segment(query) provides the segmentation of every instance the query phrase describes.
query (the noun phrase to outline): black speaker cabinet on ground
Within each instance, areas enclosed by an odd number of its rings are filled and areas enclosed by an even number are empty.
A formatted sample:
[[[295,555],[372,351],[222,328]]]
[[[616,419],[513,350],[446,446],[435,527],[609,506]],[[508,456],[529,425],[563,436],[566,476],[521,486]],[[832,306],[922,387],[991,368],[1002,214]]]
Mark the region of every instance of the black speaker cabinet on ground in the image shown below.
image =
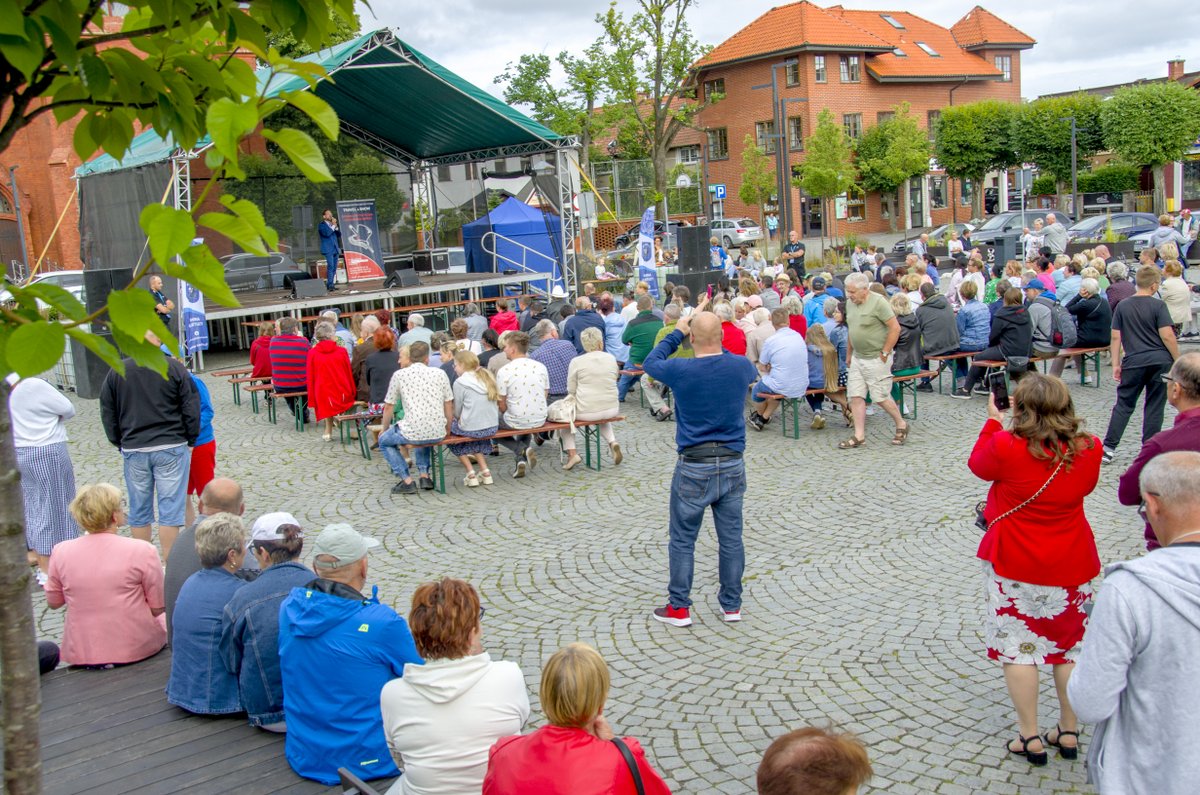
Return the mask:
[[[298,299],[320,297],[324,297],[328,292],[325,282],[321,279],[295,279],[292,285],[292,297]]]
[[[95,312],[103,308],[108,302],[110,293],[115,290],[121,290],[128,286],[132,280],[133,272],[131,268],[119,268],[115,269],[104,269],[84,270],[83,275],[86,310],[90,313]],[[106,334],[108,317],[106,312],[92,323],[93,331]]]
[[[399,254],[385,256],[383,262],[383,266],[386,277],[397,271],[413,268],[413,258],[412,254]]]
[[[723,271],[709,270],[697,273],[679,273],[669,279],[677,286],[686,286],[691,294],[691,302],[694,306],[702,295],[706,294],[709,284],[715,285],[724,274]]]
[[[679,242],[678,265],[681,273],[697,273],[709,270],[711,262],[710,251],[710,233],[709,226],[702,226],[679,227]]]

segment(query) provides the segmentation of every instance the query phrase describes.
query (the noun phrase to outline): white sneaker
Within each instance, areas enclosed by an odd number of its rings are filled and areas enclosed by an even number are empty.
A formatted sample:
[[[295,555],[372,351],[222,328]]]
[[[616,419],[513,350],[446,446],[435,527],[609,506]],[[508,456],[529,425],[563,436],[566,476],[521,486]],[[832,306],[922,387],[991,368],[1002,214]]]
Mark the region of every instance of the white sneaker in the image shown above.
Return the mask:
[[[874,405],[868,405],[865,412],[866,416],[873,416],[878,412]]]
[[[740,622],[742,619],[741,611],[740,609],[733,611],[723,611],[723,620],[727,623],[731,623]]]

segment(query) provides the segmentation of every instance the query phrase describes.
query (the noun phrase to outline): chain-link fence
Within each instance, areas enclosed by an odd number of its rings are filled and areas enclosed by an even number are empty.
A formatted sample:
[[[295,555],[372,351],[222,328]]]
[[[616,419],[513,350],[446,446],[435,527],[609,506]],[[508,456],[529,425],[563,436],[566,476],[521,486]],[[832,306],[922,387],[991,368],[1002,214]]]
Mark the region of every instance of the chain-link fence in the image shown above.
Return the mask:
[[[638,218],[654,201],[654,168],[651,160],[608,160],[592,162],[589,167],[590,177],[598,192],[597,209],[602,220]],[[703,202],[703,187],[701,183],[699,164],[682,164],[669,164],[666,195],[668,210],[672,215],[700,213]],[[687,175],[688,187],[678,187],[681,175]]]

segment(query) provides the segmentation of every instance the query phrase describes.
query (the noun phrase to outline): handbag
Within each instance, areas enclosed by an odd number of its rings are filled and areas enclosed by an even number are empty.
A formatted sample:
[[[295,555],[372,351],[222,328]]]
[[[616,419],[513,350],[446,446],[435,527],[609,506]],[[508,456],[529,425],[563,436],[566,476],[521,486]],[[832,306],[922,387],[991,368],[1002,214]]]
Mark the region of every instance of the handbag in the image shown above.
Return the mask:
[[[547,408],[547,420],[553,422],[564,422],[572,425],[572,432],[574,429],[574,424],[576,416],[576,400],[574,395],[569,394],[564,397],[551,403]]]
[[[1000,521],[1016,513],[1030,504],[1041,495],[1060,472],[1065,462],[1063,458],[1058,464],[1045,483],[1028,499],[997,517],[988,523],[984,516],[984,510],[986,506],[986,501],[976,502],[975,511],[975,525],[983,532],[988,532]]]
[[[636,762],[630,750],[621,738],[615,736],[611,742],[617,747],[630,771],[637,791],[638,795],[645,795],[645,787]]]

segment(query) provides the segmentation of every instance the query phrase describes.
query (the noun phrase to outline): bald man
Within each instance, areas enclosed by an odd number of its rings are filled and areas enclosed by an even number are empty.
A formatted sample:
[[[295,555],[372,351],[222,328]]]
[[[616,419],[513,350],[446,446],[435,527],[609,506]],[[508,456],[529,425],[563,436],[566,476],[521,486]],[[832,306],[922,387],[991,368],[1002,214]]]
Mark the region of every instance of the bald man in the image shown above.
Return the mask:
[[[675,397],[677,460],[670,496],[668,605],[653,610],[655,620],[680,628],[692,624],[690,615],[695,543],[706,508],[711,507],[719,545],[719,603],[725,622],[740,621],[744,552],[742,540],[742,512],[746,481],[743,457],[745,446],[745,421],[743,411],[748,388],[757,378],[757,370],[746,357],[723,351],[721,319],[705,310],[709,303],[706,296],[691,316],[682,318],[646,357],[642,367],[648,375],[671,388]],[[690,336],[695,358],[670,358]]]
[[[198,514],[194,522],[181,531],[167,559],[164,580],[165,601],[168,644],[171,639],[172,615],[176,599],[185,581],[194,573],[202,569],[195,545],[195,530],[207,517],[220,513],[230,513],[241,516],[245,509],[242,487],[235,481],[228,478],[214,478],[202,489],[197,507]],[[248,555],[245,566],[256,566],[253,557]]]

